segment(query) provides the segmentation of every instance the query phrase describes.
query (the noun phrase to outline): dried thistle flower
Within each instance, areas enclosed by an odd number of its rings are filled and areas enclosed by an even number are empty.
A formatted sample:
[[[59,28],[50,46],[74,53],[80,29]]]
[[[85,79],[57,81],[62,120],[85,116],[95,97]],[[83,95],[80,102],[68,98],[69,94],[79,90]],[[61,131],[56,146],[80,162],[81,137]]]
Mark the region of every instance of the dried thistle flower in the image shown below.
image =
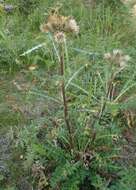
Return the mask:
[[[105,53],[104,55],[104,59],[109,60],[111,60],[111,56],[112,58],[111,53]]]
[[[74,18],[72,18],[68,16],[68,17],[66,16],[60,15],[57,13],[53,13],[52,15],[52,13],[48,16],[47,23],[45,23],[40,26],[40,30],[43,32],[49,32],[54,33],[60,31],[71,33],[73,33],[78,34],[79,32],[79,25],[78,27],[77,23]]]
[[[74,20],[76,19],[71,18],[67,20],[69,21],[66,22],[66,30],[73,33],[78,34],[79,32],[79,26],[78,26],[76,21]]]
[[[66,38],[65,39],[65,34],[62,32],[58,32],[54,34],[54,38],[56,42],[60,44],[65,42]]]
[[[64,28],[67,18],[69,18],[61,15],[56,14],[52,14],[48,16],[47,23],[45,23],[40,26],[40,30],[43,32],[49,32],[53,33],[57,31],[64,31]]]
[[[113,55],[115,56],[119,56],[123,55],[123,54],[122,50],[118,49],[113,49]]]
[[[48,19],[48,23],[52,24],[55,28],[56,27],[63,26],[67,20],[69,18],[67,17],[62,15],[56,14],[52,14],[54,15],[49,15]]]
[[[104,59],[111,62],[116,64],[117,65],[122,68],[126,66],[127,62],[130,60],[130,56],[128,55],[124,55],[123,51],[119,49],[114,49],[113,52],[109,53],[109,52],[104,54]]]
[[[42,24],[41,23],[40,28],[41,32],[46,32],[44,33],[53,32],[53,29],[51,24],[50,23],[44,24],[46,23]]]
[[[123,58],[120,59],[120,67],[125,67],[127,62],[131,59],[129,55],[125,55],[121,57]]]

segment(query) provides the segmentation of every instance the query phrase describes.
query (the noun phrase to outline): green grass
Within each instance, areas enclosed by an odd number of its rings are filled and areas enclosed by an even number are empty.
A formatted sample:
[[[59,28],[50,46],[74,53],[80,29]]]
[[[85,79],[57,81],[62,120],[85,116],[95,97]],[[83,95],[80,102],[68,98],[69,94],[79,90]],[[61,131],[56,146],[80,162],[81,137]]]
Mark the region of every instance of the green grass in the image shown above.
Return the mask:
[[[0,106],[0,134],[5,133],[12,128],[14,135],[13,147],[15,147],[10,165],[11,173],[11,178],[8,185],[14,186],[14,190],[18,189],[17,179],[20,180],[26,175],[28,181],[34,189],[61,190],[97,190],[111,190],[118,189],[135,190],[136,183],[134,179],[135,177],[135,161],[130,162],[122,158],[124,149],[122,145],[128,145],[123,131],[128,131],[134,134],[133,127],[136,120],[134,114],[134,118],[126,117],[126,111],[135,113],[135,96],[133,101],[131,101],[135,93],[135,81],[136,77],[135,68],[135,42],[136,40],[135,35],[136,27],[127,7],[115,0],[97,2],[95,7],[91,8],[86,8],[82,0],[59,1],[62,5],[61,14],[74,17],[81,28],[78,36],[67,35],[65,54],[65,87],[68,104],[69,120],[72,127],[72,131],[73,145],[69,139],[69,133],[66,127],[64,118],[63,107],[60,89],[60,82],[63,77],[59,75],[59,65],[52,41],[54,39],[48,34],[42,34],[39,29],[40,25],[46,19],[50,9],[56,6],[55,2],[50,0],[48,1],[41,0],[36,4],[30,0],[27,1],[21,0],[8,1],[17,6],[13,13],[0,13],[0,69],[1,73]],[[111,69],[110,64],[103,59],[104,53],[108,52],[112,52],[113,49],[121,49],[126,54],[132,56],[127,68],[117,74],[112,82],[116,84],[115,94],[111,99],[107,96],[106,91],[111,79],[111,74],[116,71],[116,67]],[[19,55],[44,42],[45,46],[23,56]],[[29,66],[33,64],[37,65],[36,70],[30,71]],[[15,171],[21,166],[22,170],[18,173]],[[3,188],[8,189],[4,180],[3,183]],[[130,139],[129,146],[134,143]],[[25,110],[25,105],[31,106]],[[24,157],[20,161],[20,154]],[[132,129],[129,128],[131,124]],[[11,166],[14,161],[13,167]]]

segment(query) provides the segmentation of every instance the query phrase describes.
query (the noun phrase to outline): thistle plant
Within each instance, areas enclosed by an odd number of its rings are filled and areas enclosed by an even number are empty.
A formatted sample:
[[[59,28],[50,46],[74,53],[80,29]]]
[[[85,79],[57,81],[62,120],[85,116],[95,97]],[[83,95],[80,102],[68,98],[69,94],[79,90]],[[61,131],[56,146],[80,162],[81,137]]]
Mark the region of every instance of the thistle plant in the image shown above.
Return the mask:
[[[111,65],[109,65],[110,67],[110,72],[111,74],[108,81],[107,82],[107,87],[106,96],[108,99],[112,98],[114,97],[112,97],[114,93],[113,92],[113,91],[115,87],[113,87],[113,84],[115,79],[117,75],[118,74],[122,71],[127,67],[127,64],[130,59],[130,56],[129,55],[125,55],[122,50],[118,49],[114,49],[113,52],[109,53],[105,53],[104,55],[104,59]]]
[[[74,149],[72,130],[72,127],[70,121],[69,115],[68,104],[66,95],[65,84],[65,60],[64,56],[65,54],[66,38],[66,34],[69,33],[73,33],[77,35],[79,32],[79,27],[76,22],[74,18],[61,15],[57,12],[52,13],[48,16],[47,23],[42,24],[40,27],[41,31],[44,32],[53,34],[54,41],[56,42],[58,49],[59,54],[58,57],[59,67],[60,73],[59,71],[61,78],[60,87],[63,103],[63,109],[65,124],[67,128],[69,136],[70,147],[70,151]]]
[[[60,72],[60,76],[62,77],[60,87],[61,85],[61,93],[63,101],[64,117],[65,123],[67,127],[67,129],[69,133],[69,138],[71,139],[69,139],[71,143],[70,144],[71,147],[69,148],[73,149],[73,143],[72,130],[69,118],[68,109],[67,99],[65,89],[65,71],[64,56],[64,45],[66,38],[65,39],[65,34],[62,32],[57,32],[54,36],[56,42],[58,43],[60,55],[59,54],[60,60],[59,58]]]
[[[125,55],[122,50],[118,49],[114,49],[111,53],[109,52],[104,54],[104,58],[107,62],[109,65],[109,77],[107,81],[106,82],[106,96],[105,96],[106,98],[102,106],[101,110],[98,115],[99,115],[99,120],[100,120],[102,116],[106,106],[107,102],[108,101],[112,101],[110,100],[114,99],[115,90],[116,86],[115,80],[118,74],[122,71],[127,67],[127,64],[130,59],[130,57],[129,55]]]

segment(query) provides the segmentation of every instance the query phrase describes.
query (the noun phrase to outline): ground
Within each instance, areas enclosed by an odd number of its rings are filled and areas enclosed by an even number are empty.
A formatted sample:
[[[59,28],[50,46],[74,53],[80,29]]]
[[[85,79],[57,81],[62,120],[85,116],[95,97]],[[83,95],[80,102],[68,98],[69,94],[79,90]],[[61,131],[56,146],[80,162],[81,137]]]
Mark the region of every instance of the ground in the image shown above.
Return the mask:
[[[13,1],[6,1],[6,5],[9,4],[13,6],[13,10],[9,12],[3,9],[3,4],[1,1],[0,12],[1,19],[0,24],[0,73],[0,142],[0,190],[30,190],[28,189],[42,190],[46,189],[51,190],[78,190],[82,189],[117,190],[115,189],[135,190],[136,185],[135,178],[136,155],[135,120],[135,48],[135,35],[136,28],[134,8],[135,8],[135,2],[125,2],[125,5],[118,1],[105,2],[89,1],[61,1],[57,3],[50,1],[45,2],[41,0],[40,3],[20,1],[15,0]],[[66,34],[65,65],[65,76],[59,76],[60,69],[55,47],[56,43],[53,38],[53,35],[45,34],[40,31],[40,25],[47,21],[47,17],[50,13],[52,9],[56,9],[62,3],[61,14],[67,16],[73,16],[76,20],[80,28],[80,33],[77,35]],[[131,57],[127,67],[122,71],[117,70],[118,74],[111,83],[113,75],[112,70],[117,68],[109,68],[104,58],[105,53],[111,53],[114,49],[118,49],[124,52]],[[63,102],[61,88],[61,82],[65,79],[66,85],[66,101],[68,104],[68,110],[70,122],[72,126],[72,144],[70,141],[63,111]],[[39,48],[36,47],[44,42],[46,45]],[[111,89],[107,97],[107,91],[108,84]]]

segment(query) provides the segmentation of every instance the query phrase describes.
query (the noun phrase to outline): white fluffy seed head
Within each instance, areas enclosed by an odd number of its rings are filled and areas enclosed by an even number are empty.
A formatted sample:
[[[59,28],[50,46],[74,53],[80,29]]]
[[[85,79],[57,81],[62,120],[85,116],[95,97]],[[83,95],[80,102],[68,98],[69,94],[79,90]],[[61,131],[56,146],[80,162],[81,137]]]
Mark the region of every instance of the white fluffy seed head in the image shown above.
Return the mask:
[[[113,51],[113,55],[116,56],[121,56],[123,54],[122,50],[118,49],[114,49]]]
[[[129,55],[124,55],[123,51],[119,49],[115,49],[110,53],[106,53],[104,54],[104,58],[109,61],[114,63],[120,67],[121,67],[123,68],[127,66],[127,62],[131,59]]]
[[[78,26],[76,21],[74,21],[76,20],[72,18],[70,19],[69,19],[66,26],[68,30],[76,34],[80,33],[79,32],[79,26]]]
[[[111,53],[105,53],[104,55],[104,59],[108,60],[111,59],[112,55],[111,57]]]

